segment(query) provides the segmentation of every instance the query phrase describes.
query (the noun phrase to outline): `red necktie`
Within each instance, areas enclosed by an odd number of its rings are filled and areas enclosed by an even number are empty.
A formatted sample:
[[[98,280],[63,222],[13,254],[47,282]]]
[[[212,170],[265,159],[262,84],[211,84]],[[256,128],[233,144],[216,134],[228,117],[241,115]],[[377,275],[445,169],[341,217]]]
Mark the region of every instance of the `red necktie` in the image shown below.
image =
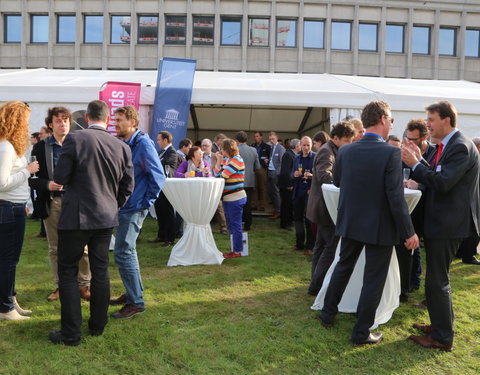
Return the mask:
[[[435,162],[434,164],[435,166],[438,165],[438,162],[441,156],[443,149],[443,143],[441,143],[437,145],[436,144],[437,150],[435,157]]]

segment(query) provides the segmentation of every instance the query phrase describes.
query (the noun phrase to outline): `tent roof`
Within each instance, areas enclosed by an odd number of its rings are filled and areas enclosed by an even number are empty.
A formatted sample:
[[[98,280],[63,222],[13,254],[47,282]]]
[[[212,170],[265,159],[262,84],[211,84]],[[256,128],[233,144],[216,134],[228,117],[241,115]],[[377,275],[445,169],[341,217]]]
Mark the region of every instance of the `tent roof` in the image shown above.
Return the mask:
[[[460,113],[477,115],[480,102],[480,84],[464,81],[421,80],[321,74],[240,73],[228,72],[212,72],[196,71],[192,96],[192,104],[301,107],[354,108],[360,108],[372,100],[385,100],[397,111],[423,111],[423,105],[440,100],[452,100]],[[0,70],[0,102],[15,99],[31,102],[70,103],[86,103],[97,97],[100,88],[106,81],[138,82],[142,84],[141,104],[148,105],[153,103],[157,75],[157,71],[104,71],[31,69],[27,70]]]

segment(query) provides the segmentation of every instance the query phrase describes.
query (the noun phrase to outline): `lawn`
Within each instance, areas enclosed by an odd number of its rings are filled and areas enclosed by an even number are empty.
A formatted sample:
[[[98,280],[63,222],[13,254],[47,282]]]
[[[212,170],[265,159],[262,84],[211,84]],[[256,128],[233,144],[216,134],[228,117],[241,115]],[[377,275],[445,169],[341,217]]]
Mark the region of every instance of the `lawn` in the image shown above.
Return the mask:
[[[423,299],[422,290],[413,293],[410,303],[402,304],[387,324],[380,326],[378,330],[384,334],[384,341],[376,346],[354,347],[349,340],[355,317],[350,314],[338,314],[334,328],[326,331],[315,318],[317,313],[309,310],[314,298],[306,294],[310,273],[309,259],[301,253],[290,250],[294,243],[294,233],[278,229],[278,223],[255,217],[249,237],[251,256],[227,260],[220,266],[165,267],[171,250],[146,241],[155,237],[156,223],[151,219],[146,220],[138,245],[147,309],[146,313],[127,320],[110,320],[103,335],[98,337],[89,336],[86,322],[88,318],[88,302],[82,302],[84,319],[82,344],[76,348],[54,345],[47,340],[48,331],[59,328],[60,302],[47,302],[46,297],[53,288],[49,267],[46,241],[36,238],[40,223],[28,220],[24,249],[17,271],[17,288],[20,305],[33,310],[32,319],[22,322],[0,322],[0,375],[43,374],[319,374],[359,375],[366,374],[480,374],[480,267],[462,264],[457,259],[452,266],[451,273],[456,320],[455,324],[456,334],[454,351],[450,353],[420,348],[406,338],[416,331],[410,327],[414,322],[428,322],[428,313],[411,305]],[[110,272],[112,296],[117,296],[124,291],[112,255]],[[215,233],[218,248],[224,251],[229,249],[227,237]],[[119,307],[110,307],[112,313]]]

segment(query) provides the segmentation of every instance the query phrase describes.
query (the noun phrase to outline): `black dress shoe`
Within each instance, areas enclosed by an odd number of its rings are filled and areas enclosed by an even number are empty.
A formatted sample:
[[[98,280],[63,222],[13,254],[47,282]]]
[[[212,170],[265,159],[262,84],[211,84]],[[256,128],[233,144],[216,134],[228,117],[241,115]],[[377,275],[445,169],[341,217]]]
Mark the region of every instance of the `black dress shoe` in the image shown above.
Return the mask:
[[[352,340],[353,343],[358,346],[361,346],[369,344],[377,344],[381,342],[383,338],[383,334],[381,333],[370,333],[368,337],[364,340],[360,342],[356,342]]]
[[[123,294],[118,297],[119,298],[111,299],[110,298],[109,304],[112,306],[125,305],[127,302],[127,298],[126,294]]]
[[[169,247],[173,245],[173,242],[167,241],[166,241],[160,246],[163,247]]]
[[[49,334],[49,338],[52,343],[57,344],[63,344],[67,346],[78,346],[80,343],[80,339],[81,338],[75,339],[68,338],[62,335],[61,331],[51,331]]]
[[[164,240],[158,237],[156,237],[156,238],[152,240],[148,240],[147,242],[150,243],[157,243],[164,242]]]
[[[325,321],[321,318],[321,315],[319,315],[315,318],[320,321],[322,326],[327,329],[329,329],[333,327],[333,321],[332,323]]]
[[[479,265],[480,265],[480,261],[474,256],[472,258],[468,259],[463,259],[462,262],[466,264]]]

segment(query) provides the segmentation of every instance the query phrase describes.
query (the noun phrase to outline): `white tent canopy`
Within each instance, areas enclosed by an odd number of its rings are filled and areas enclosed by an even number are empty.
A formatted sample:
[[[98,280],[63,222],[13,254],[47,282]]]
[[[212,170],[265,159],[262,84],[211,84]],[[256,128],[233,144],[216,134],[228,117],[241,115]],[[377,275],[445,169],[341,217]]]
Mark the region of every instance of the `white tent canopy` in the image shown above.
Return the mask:
[[[193,87],[192,100],[198,115],[197,124],[200,130],[279,130],[292,133],[298,133],[300,123],[307,121],[305,114],[313,109],[324,108],[329,110],[328,120],[335,122],[342,118],[343,114],[358,114],[362,107],[371,100],[384,100],[390,103],[395,121],[394,134],[401,135],[408,120],[413,117],[424,117],[424,106],[436,101],[447,100],[453,102],[459,113],[459,128],[471,137],[480,135],[477,125],[480,121],[480,85],[472,82],[381,78],[324,74],[292,74],[213,72],[196,71]],[[148,108],[154,103],[157,71],[105,71],[31,69],[27,70],[0,70],[0,101],[19,100],[28,102],[32,108],[31,130],[39,129],[49,106],[62,104],[74,111],[84,108],[89,101],[98,98],[99,89],[106,81],[135,82],[142,84],[140,103],[148,116]]]

